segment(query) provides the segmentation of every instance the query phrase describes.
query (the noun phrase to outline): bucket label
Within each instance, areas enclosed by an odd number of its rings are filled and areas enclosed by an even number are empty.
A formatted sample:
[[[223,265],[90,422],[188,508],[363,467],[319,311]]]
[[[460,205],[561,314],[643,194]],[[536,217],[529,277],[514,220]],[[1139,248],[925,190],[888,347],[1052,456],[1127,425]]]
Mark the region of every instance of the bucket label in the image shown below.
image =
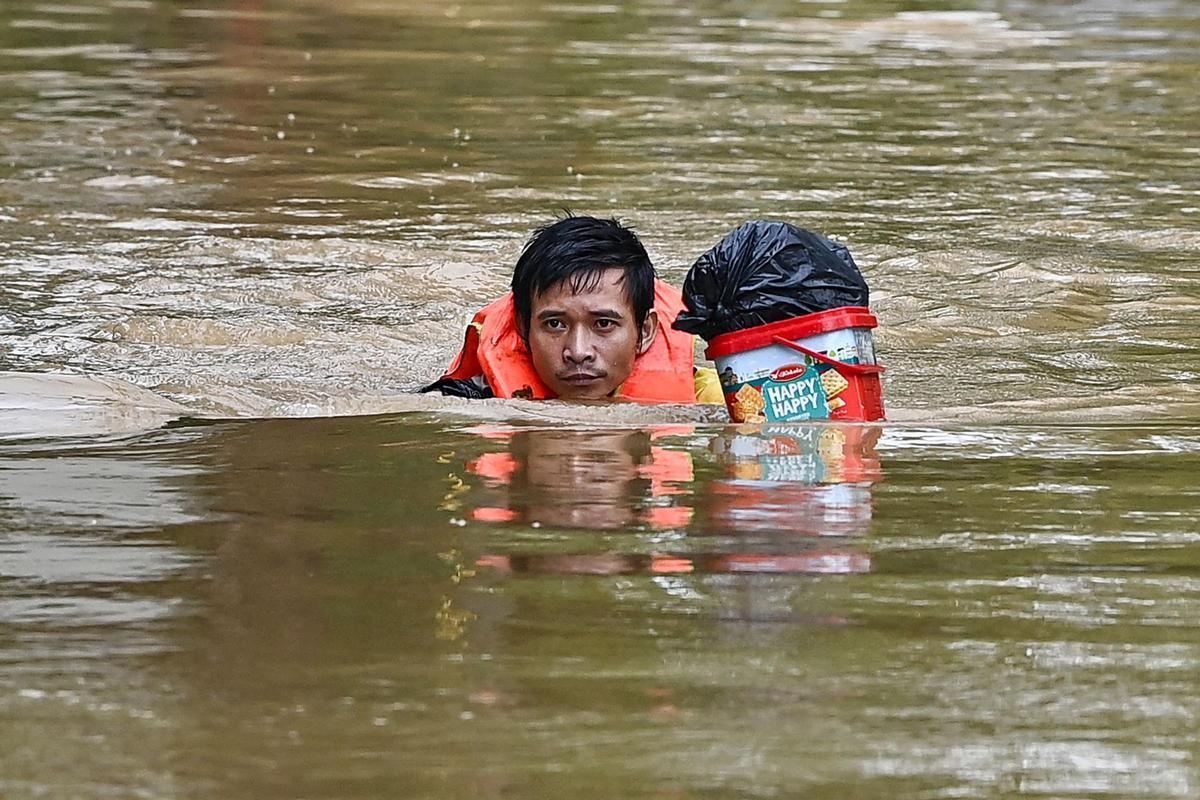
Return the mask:
[[[823,419],[828,417],[828,407],[824,390],[820,377],[814,368],[808,367],[800,376],[791,378],[783,382],[776,381],[773,374],[762,386],[767,421],[776,421],[806,419]]]
[[[739,422],[781,422],[828,419],[830,410],[827,393],[821,375],[813,365],[793,364],[777,368],[768,375],[726,387],[728,405],[735,420]]]

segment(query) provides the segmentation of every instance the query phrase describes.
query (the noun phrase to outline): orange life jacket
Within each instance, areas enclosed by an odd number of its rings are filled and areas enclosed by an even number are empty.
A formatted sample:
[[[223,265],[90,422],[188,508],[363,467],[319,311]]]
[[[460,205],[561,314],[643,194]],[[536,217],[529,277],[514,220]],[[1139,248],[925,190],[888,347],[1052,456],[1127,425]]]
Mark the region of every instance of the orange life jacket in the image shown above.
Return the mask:
[[[468,380],[482,374],[496,396],[502,398],[551,399],[556,396],[537,375],[527,347],[518,330],[512,294],[511,291],[476,313],[467,330],[463,346],[442,378]],[[680,292],[662,281],[656,281],[654,306],[659,318],[658,332],[649,349],[636,358],[631,375],[618,389],[616,394],[623,398],[641,402],[695,403],[695,387],[693,375],[694,341],[691,335],[672,329],[671,324],[684,306]]]

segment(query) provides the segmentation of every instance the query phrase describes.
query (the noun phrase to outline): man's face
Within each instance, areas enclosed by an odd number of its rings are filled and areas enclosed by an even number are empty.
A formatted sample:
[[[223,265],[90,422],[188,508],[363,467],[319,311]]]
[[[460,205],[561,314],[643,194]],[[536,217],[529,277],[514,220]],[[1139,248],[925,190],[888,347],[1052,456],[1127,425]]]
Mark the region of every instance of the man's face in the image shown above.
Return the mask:
[[[569,281],[565,281],[532,298],[528,341],[534,367],[547,386],[561,398],[570,400],[599,399],[607,396],[632,374],[635,358],[649,348],[657,331],[657,317],[652,309],[640,331],[623,283],[624,271],[619,268],[604,269],[596,286],[590,291],[573,292]]]

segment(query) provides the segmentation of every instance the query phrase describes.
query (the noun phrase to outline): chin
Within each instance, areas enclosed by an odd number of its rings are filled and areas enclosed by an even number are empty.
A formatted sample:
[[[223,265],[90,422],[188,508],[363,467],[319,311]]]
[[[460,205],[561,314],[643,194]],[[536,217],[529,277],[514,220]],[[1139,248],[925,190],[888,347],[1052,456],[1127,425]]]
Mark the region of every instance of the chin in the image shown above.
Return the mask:
[[[616,386],[611,386],[606,383],[602,385],[580,387],[567,384],[558,387],[558,398],[564,400],[604,400],[615,390]]]

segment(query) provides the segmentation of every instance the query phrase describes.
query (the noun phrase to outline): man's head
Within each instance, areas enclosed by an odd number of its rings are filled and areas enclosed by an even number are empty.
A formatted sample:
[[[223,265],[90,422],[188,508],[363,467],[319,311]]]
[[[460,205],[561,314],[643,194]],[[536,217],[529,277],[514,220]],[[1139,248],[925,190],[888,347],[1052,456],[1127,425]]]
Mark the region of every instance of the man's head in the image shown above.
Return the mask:
[[[537,374],[558,396],[567,399],[598,399],[608,395],[630,376],[636,357],[651,347],[659,324],[653,308],[655,272],[645,250],[634,233],[613,220],[569,216],[536,231],[517,262],[512,282],[517,323],[527,343]]]

